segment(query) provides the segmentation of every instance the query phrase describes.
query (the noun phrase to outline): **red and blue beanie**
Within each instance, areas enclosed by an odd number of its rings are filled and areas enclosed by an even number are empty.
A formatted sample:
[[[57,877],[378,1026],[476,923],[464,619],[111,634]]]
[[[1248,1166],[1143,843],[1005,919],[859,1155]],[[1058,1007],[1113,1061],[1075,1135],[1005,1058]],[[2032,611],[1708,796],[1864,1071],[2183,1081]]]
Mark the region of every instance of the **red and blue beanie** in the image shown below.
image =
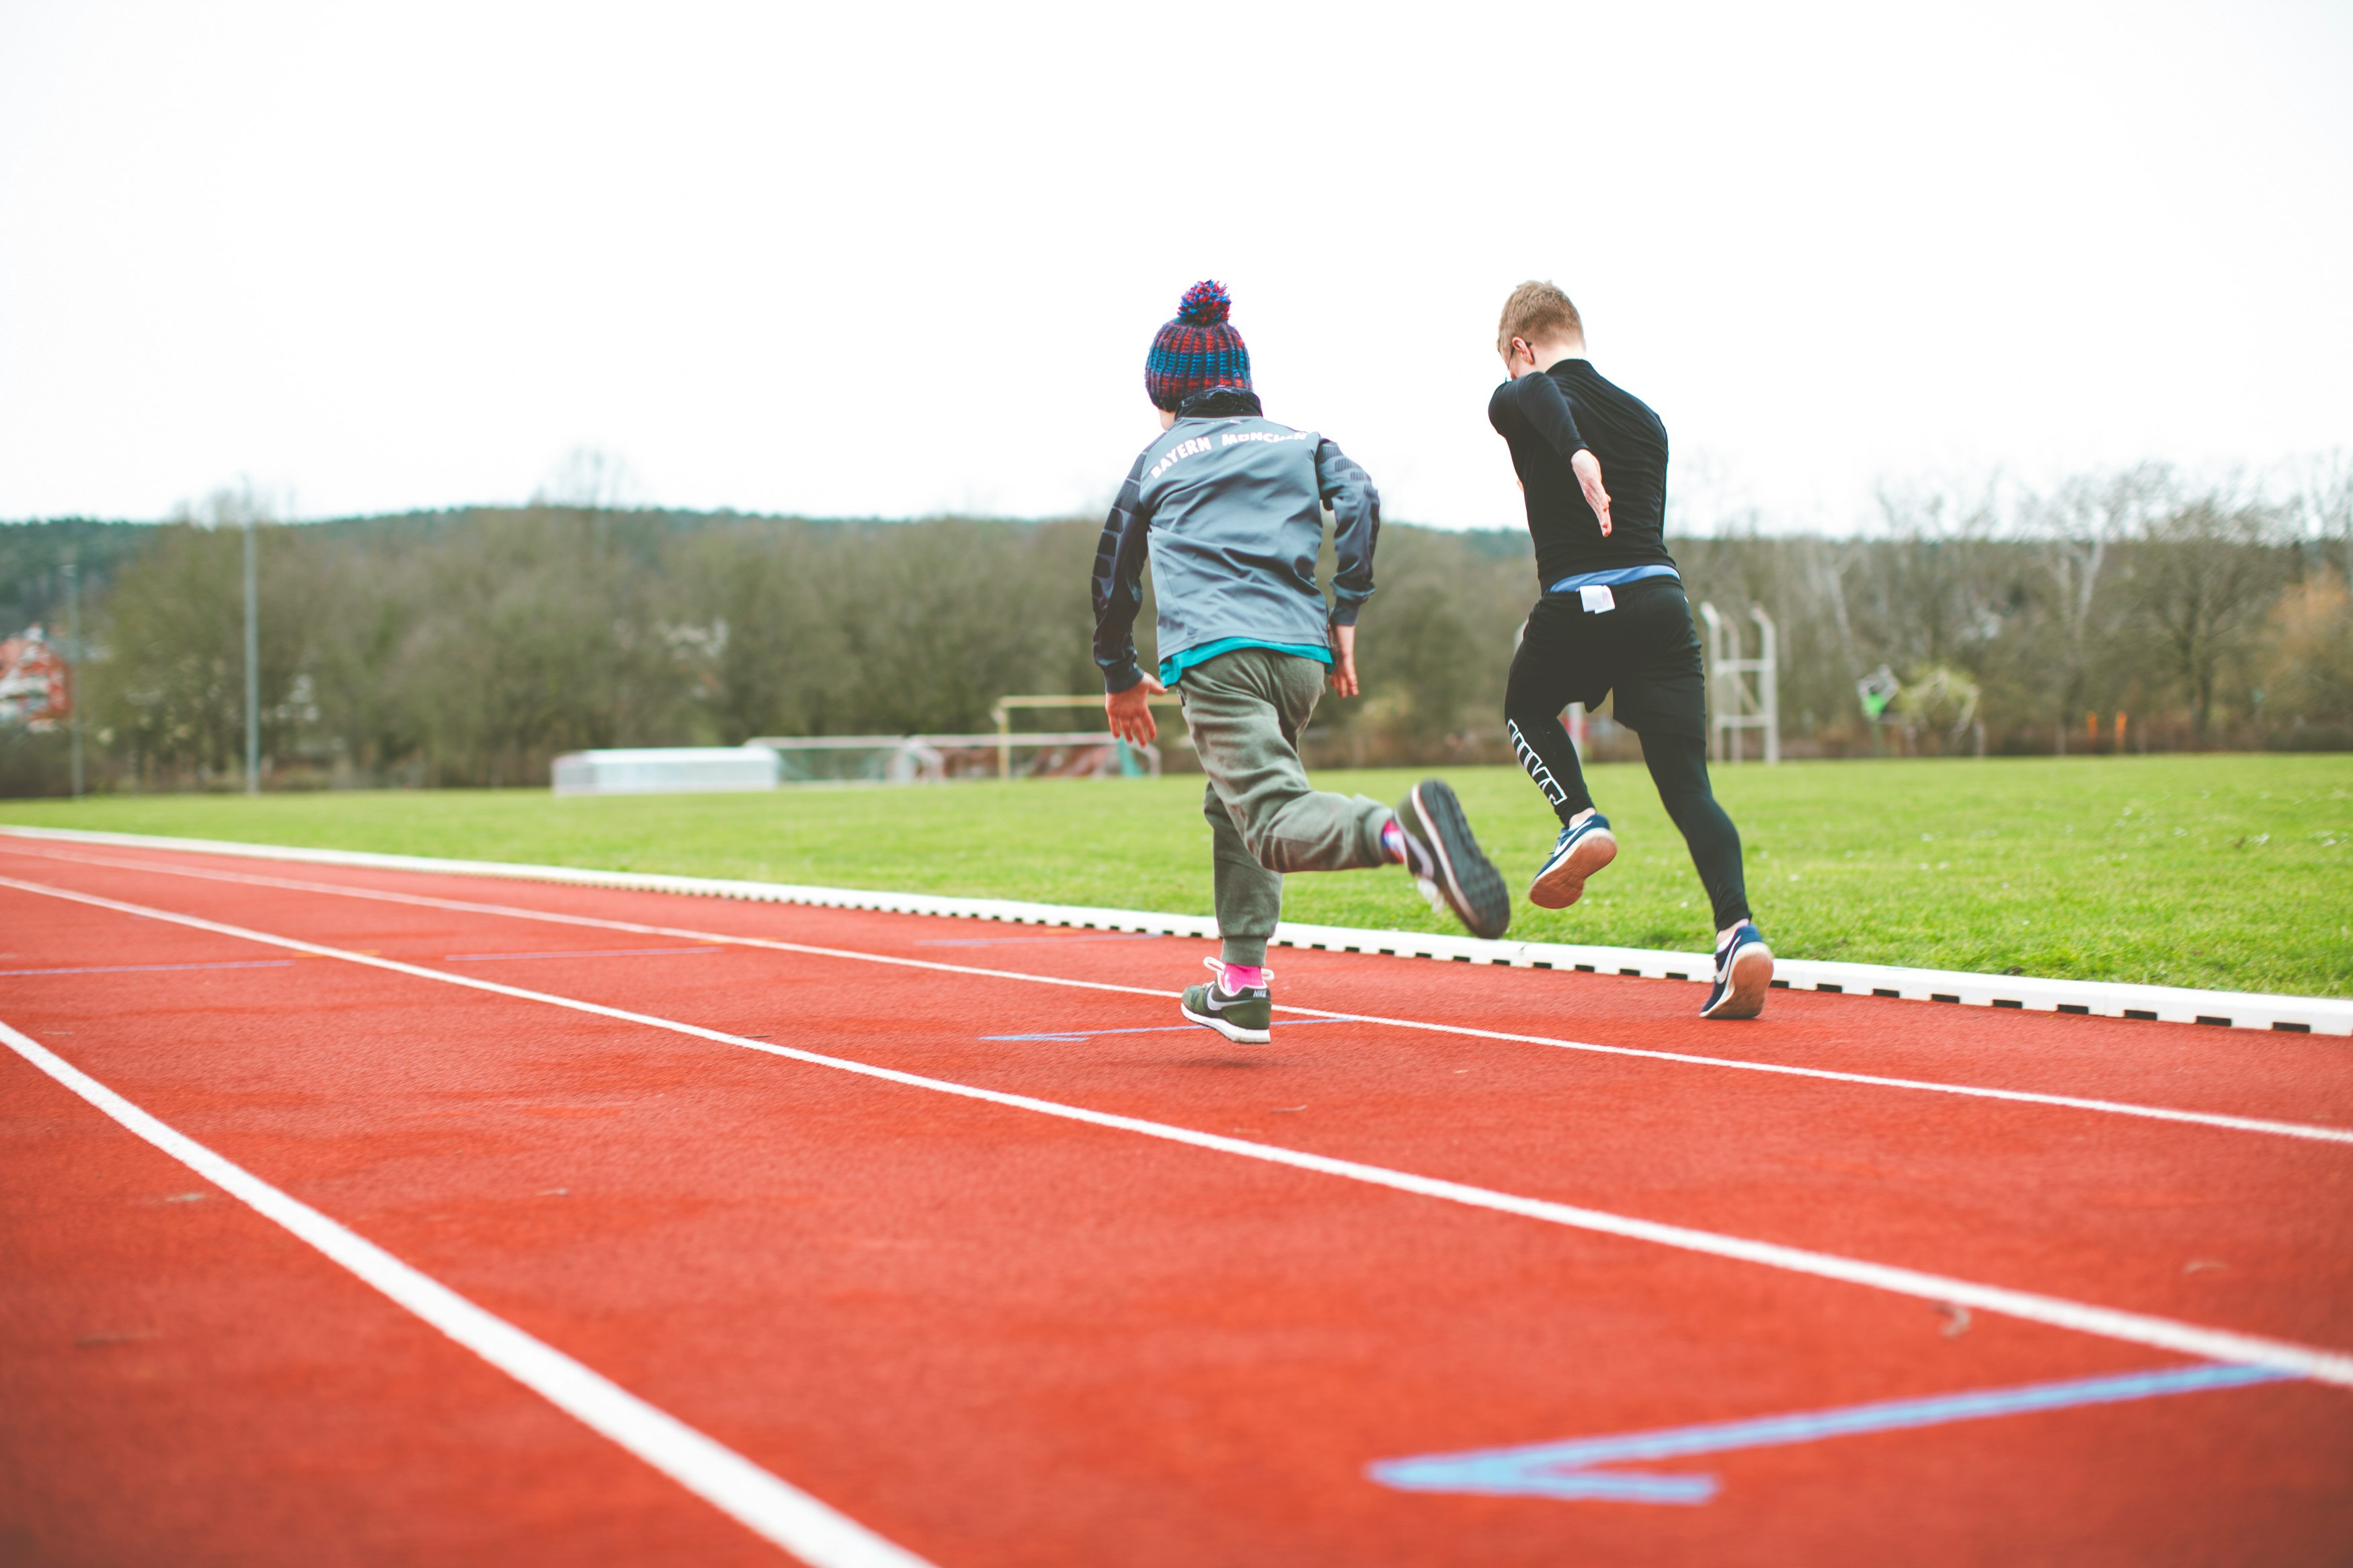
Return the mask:
[[[1249,355],[1241,336],[1229,321],[1231,300],[1222,283],[1204,279],[1185,291],[1176,317],[1164,325],[1155,336],[1146,362],[1146,392],[1156,407],[1174,412],[1187,397],[1213,387],[1227,386],[1248,390],[1251,387]]]

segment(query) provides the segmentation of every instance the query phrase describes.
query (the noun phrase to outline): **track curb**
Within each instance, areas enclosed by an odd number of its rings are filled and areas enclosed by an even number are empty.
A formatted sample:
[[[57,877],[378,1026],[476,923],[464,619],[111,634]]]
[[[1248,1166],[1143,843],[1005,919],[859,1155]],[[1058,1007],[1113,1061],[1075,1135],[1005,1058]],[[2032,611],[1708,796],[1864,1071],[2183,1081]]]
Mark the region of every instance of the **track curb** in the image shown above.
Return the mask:
[[[1214,917],[1001,900],[959,898],[578,868],[471,860],[0,824],[0,834],[16,837],[366,868],[480,877],[810,906],[1209,938],[1218,934]],[[2353,1036],[2353,1000],[1978,973],[1826,961],[1777,959],[1777,988],[1989,1007],[2297,1033]],[[1713,972],[1709,954],[1577,944],[1493,941],[1445,934],[1377,931],[1283,922],[1271,940],[1278,946],[1704,983]]]

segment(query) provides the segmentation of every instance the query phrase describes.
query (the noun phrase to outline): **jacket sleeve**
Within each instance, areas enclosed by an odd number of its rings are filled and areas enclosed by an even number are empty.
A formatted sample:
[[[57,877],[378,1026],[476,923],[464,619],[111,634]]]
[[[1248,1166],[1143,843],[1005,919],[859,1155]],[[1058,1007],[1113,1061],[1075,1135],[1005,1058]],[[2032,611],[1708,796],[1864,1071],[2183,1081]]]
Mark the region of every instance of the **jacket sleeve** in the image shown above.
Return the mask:
[[[1491,404],[1491,422],[1503,430],[1503,420],[1499,416],[1507,408],[1514,412],[1566,462],[1579,450],[1591,450],[1580,433],[1567,397],[1550,374],[1526,374],[1500,387]]]
[[[1092,571],[1092,594],[1095,620],[1092,657],[1102,672],[1107,694],[1127,690],[1144,679],[1135,654],[1132,626],[1142,604],[1142,574],[1147,559],[1149,515],[1141,499],[1140,481],[1145,458],[1141,453],[1121,489],[1103,527]]]
[[[1355,626],[1363,605],[1374,592],[1373,563],[1379,526],[1379,496],[1369,477],[1332,441],[1319,437],[1315,459],[1320,497],[1335,514],[1335,547],[1336,562],[1329,621],[1332,626]]]

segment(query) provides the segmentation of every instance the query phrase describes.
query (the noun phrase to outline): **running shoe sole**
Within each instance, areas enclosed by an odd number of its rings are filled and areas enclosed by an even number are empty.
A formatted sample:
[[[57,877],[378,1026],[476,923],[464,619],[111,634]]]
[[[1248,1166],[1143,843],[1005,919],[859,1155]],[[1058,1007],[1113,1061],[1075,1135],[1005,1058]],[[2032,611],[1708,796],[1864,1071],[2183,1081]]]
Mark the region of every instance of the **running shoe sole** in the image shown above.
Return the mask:
[[[1407,798],[1421,839],[1439,863],[1438,892],[1459,920],[1477,937],[1493,941],[1509,929],[1513,903],[1503,878],[1480,849],[1454,792],[1443,781],[1430,780],[1416,785]]]
[[[1597,828],[1577,840],[1561,860],[1542,869],[1527,890],[1530,903],[1544,909],[1561,909],[1575,904],[1581,897],[1587,879],[1613,862],[1619,849],[1613,834],[1607,828]]]
[[[1271,1030],[1244,1028],[1213,1014],[1197,1012],[1180,1001],[1180,1012],[1187,1020],[1213,1030],[1238,1043],[1257,1044],[1271,1044]]]
[[[1774,974],[1773,954],[1762,942],[1752,942],[1743,947],[1733,959],[1731,983],[1719,1005],[1703,1013],[1704,1018],[1746,1019],[1757,1017],[1763,1009]]]

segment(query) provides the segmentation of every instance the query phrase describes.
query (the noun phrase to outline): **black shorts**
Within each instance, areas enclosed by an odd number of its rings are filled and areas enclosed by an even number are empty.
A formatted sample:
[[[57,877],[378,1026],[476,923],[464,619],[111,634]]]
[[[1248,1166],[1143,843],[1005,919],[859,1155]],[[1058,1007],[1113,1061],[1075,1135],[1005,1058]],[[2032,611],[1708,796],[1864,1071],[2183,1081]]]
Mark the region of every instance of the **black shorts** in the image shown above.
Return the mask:
[[[1616,692],[1615,721],[1641,732],[1674,733],[1704,738],[1707,731],[1702,655],[1688,600],[1680,581],[1662,575],[1616,586],[1614,610],[1587,612],[1577,591],[1546,595],[1534,607],[1512,668],[1510,689],[1515,697],[1550,704],[1551,713],[1576,701],[1593,713],[1612,691]]]

